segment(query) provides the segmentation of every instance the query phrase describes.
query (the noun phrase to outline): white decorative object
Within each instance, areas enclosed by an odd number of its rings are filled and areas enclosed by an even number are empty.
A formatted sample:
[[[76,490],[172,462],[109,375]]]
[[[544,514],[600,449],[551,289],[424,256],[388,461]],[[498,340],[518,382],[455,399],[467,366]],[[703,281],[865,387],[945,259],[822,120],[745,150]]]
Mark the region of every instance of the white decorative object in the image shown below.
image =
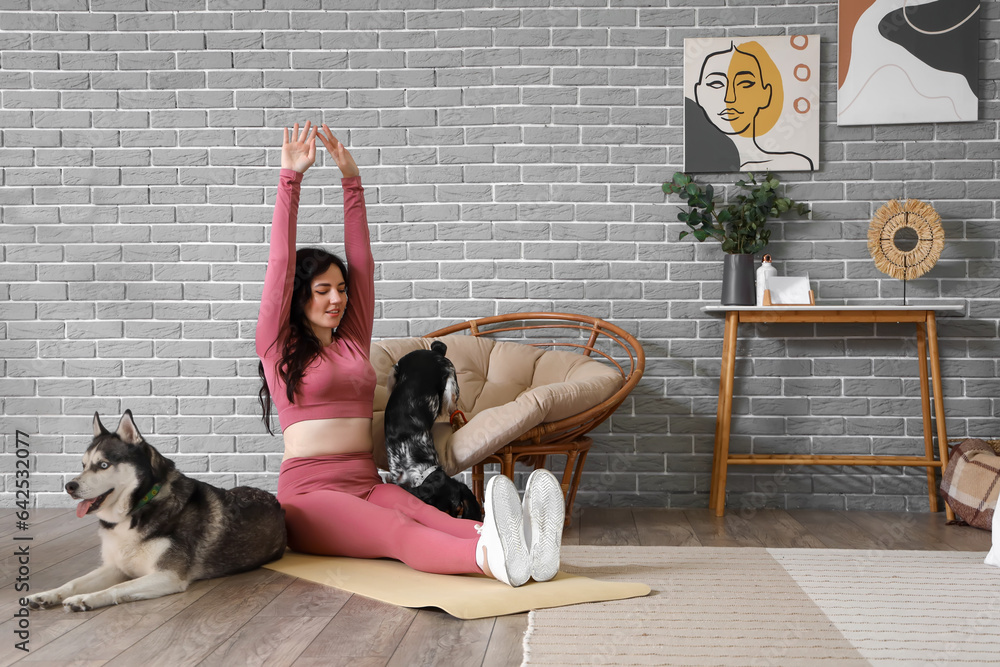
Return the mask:
[[[764,254],[761,265],[756,272],[756,305],[760,306],[764,305],[764,292],[767,287],[768,280],[777,276],[777,272],[772,263],[770,254]]]
[[[809,281],[808,276],[802,277],[781,277],[775,276],[768,279],[767,288],[770,293],[771,305],[811,305]]]

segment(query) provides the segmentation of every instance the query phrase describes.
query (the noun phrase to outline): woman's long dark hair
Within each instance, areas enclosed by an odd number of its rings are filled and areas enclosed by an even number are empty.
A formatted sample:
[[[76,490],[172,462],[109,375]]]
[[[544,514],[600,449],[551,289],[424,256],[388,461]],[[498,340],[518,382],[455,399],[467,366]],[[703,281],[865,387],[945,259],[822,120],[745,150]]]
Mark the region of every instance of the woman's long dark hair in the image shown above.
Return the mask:
[[[277,340],[272,345],[281,342],[282,348],[277,371],[286,386],[288,402],[294,402],[294,396],[307,366],[322,351],[322,343],[316,336],[305,314],[304,306],[312,297],[312,280],[335,265],[340,269],[346,282],[348,278],[347,265],[339,257],[320,248],[298,248],[295,260],[295,275],[290,310],[289,320],[283,324]],[[272,402],[262,360],[257,368],[262,384],[258,397],[263,413],[262,418],[270,434],[274,436],[270,424]]]

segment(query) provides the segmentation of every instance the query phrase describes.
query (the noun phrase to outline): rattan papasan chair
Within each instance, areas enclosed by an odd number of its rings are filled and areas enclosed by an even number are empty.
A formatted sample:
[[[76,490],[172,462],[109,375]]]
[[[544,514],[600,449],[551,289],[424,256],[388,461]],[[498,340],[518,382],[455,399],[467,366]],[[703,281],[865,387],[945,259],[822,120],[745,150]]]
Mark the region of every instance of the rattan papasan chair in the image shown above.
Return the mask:
[[[537,312],[486,317],[446,327],[420,337],[379,341],[372,344],[371,360],[377,376],[373,430],[376,464],[385,469],[383,413],[388,394],[384,388],[393,364],[412,349],[427,349],[436,338],[446,343],[449,357],[456,367],[460,389],[459,407],[468,422],[456,429],[444,416],[435,427],[435,442],[444,471],[451,476],[471,467],[474,494],[482,501],[484,492],[484,464],[500,462],[501,473],[513,479],[517,460],[537,468],[545,466],[548,455],[566,456],[561,481],[567,504],[567,525],[592,439],[586,435],[613,414],[640,380],[644,369],[644,352],[637,340],[623,329],[600,319],[577,314]]]

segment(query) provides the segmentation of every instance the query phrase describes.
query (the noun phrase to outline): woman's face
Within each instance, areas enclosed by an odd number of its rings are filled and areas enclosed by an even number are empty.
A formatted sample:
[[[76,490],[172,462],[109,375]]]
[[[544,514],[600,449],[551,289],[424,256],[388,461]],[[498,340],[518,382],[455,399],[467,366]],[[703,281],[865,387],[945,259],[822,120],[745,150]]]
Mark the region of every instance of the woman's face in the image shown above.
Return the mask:
[[[702,79],[696,86],[696,99],[710,121],[724,133],[741,135],[752,130],[754,120],[761,109],[769,106],[771,95],[770,86],[763,83],[759,64],[754,57],[735,50],[731,50],[724,53],[713,55],[706,60],[702,73]]]
[[[311,296],[304,309],[306,317],[313,326],[314,330],[319,328],[334,329],[338,327],[346,311],[347,303],[347,292],[345,279],[339,267],[333,264],[324,272],[315,276],[312,280],[311,289]]]

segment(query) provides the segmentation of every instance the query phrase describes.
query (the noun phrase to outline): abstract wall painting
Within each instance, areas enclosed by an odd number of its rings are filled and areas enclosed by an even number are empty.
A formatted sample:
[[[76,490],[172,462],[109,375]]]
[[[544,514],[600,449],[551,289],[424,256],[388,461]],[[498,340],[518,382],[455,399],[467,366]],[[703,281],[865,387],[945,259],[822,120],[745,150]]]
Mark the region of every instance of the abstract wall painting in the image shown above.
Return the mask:
[[[820,35],[783,36],[685,39],[684,74],[685,113],[684,118],[684,169],[688,172],[786,171],[809,171],[819,169],[819,143]]]
[[[980,0],[839,0],[838,105],[837,118],[840,125],[884,124],[973,121],[978,119],[978,91]]]

